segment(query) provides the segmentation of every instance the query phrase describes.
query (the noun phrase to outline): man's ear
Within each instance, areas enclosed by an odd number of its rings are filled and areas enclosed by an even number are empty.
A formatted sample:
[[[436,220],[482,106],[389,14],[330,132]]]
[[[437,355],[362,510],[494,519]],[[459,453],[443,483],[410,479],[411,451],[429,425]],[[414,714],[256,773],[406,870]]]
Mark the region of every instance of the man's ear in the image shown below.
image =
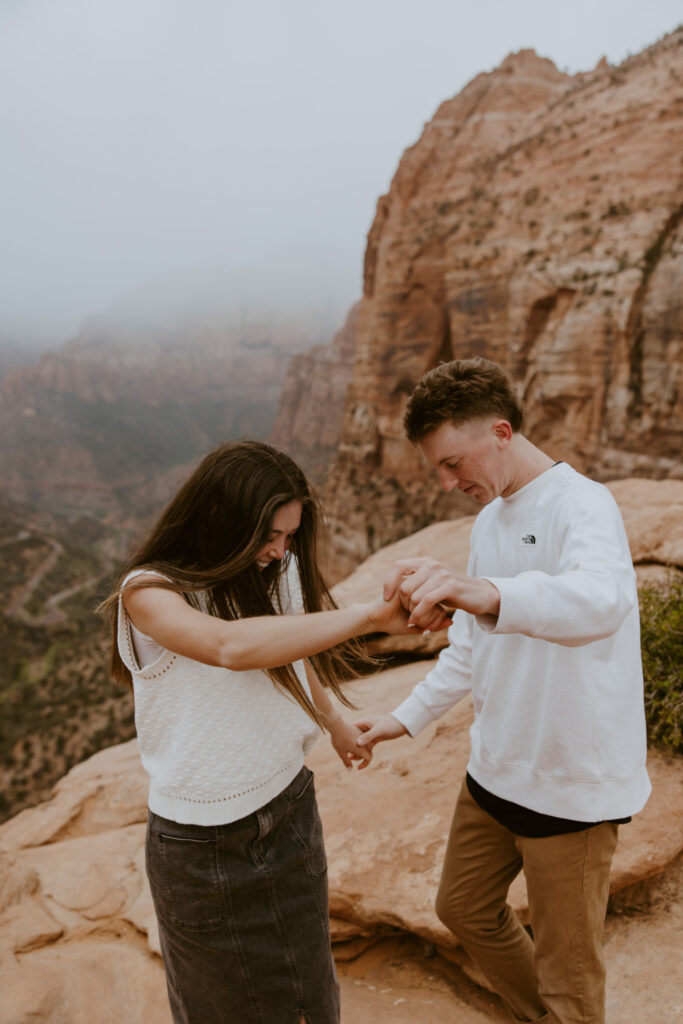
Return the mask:
[[[507,447],[513,435],[511,424],[507,420],[501,419],[495,421],[492,425],[492,430],[501,448]]]

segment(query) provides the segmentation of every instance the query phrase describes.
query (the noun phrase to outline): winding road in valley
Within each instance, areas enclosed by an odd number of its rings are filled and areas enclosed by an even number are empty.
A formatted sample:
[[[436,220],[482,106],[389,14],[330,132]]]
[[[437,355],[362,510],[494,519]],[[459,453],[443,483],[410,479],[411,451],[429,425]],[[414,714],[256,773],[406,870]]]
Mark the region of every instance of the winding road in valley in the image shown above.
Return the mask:
[[[39,615],[33,615],[26,610],[26,606],[41,582],[57,563],[64,551],[63,545],[53,538],[41,537],[52,548],[46,557],[25,582],[16,588],[5,612],[8,617],[34,627],[51,626],[66,621],[67,615],[58,605],[80,591],[93,585],[107,573],[108,569],[101,573],[81,581],[50,596],[44,603],[46,611]],[[17,543],[15,538],[10,543]]]

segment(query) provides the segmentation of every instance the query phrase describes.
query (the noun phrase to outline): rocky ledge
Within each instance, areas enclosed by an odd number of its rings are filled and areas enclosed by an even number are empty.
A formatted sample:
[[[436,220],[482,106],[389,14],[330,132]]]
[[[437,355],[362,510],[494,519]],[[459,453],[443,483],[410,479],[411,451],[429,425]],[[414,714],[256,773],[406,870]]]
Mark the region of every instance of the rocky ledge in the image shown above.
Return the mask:
[[[146,780],[139,763],[136,740],[104,750],[75,768],[57,785],[51,801],[21,813],[0,828],[0,979],[6,1024],[40,1021],[98,1024],[121,1018],[132,1024],[169,1024],[155,917],[144,872]],[[322,740],[311,755],[328,849],[332,932],[337,959],[342,964],[357,958],[376,943],[409,935],[420,938],[422,955],[441,954],[480,981],[450,933],[437,921],[433,904],[453,806],[466,765],[472,705],[466,701],[413,740],[404,739],[378,750],[371,769],[347,776],[329,745]],[[622,830],[610,887],[616,912],[639,912],[651,930],[650,895],[671,891],[683,849],[683,762],[653,754],[648,761],[654,792],[644,811]],[[418,662],[387,670],[358,684],[353,696],[366,713],[380,712],[396,706],[432,663]],[[626,916],[629,938],[622,928],[608,930],[608,958],[622,965],[638,935],[638,924]],[[666,926],[657,939],[675,949],[683,922],[671,913],[672,892],[663,911]],[[669,981],[657,995],[663,1012],[646,1019],[664,1020],[671,1002],[676,969],[674,960],[665,971]],[[526,916],[526,891],[521,876],[512,887],[511,901],[523,920]],[[618,1016],[621,1024],[641,1018]],[[609,998],[619,1000],[619,992],[613,989]],[[462,1016],[463,1021],[488,1018]]]
[[[55,788],[51,800],[19,814],[0,827],[0,986],[5,1024],[46,1021],[55,1024],[101,1024],[124,1019],[130,1024],[170,1024],[154,913],[144,871],[146,783],[134,741],[102,751],[73,769]],[[452,1006],[462,1024],[501,1019],[498,1004],[477,984],[482,982],[451,935],[436,918],[433,903],[454,803],[467,760],[472,705],[466,700],[412,741],[406,738],[379,748],[370,769],[348,775],[327,743],[321,740],[311,755],[328,849],[332,934],[345,993],[345,1024],[372,1022],[414,1023],[433,1006]],[[683,761],[651,753],[648,763],[654,791],[643,812],[624,828],[613,867],[607,936],[610,1024],[673,1020],[680,1011],[681,980],[676,952],[683,937],[683,916],[678,898],[683,842]],[[627,481],[614,488],[626,519],[634,555],[645,566],[663,562],[683,565],[680,506],[683,502],[682,482]],[[431,666],[430,660],[418,660],[383,671],[354,685],[353,698],[364,713],[380,713],[397,705]],[[461,520],[432,527],[400,543],[403,556],[436,551],[448,562],[464,557],[470,525]],[[379,553],[338,589],[338,596],[375,592],[385,567],[397,555],[394,549]],[[511,889],[511,902],[524,921],[527,914],[525,883],[520,876]]]

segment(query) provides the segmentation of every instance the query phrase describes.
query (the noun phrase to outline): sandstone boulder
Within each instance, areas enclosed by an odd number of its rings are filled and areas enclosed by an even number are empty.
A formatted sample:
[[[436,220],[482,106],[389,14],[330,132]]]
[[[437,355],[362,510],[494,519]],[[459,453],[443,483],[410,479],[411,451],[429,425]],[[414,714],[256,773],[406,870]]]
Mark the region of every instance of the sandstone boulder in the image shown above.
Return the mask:
[[[638,565],[655,564],[683,568],[683,481],[673,479],[656,481],[640,478],[631,478],[607,483],[618,505],[624,519],[634,564]]]
[[[55,785],[52,798],[36,807],[21,812],[0,826],[0,848],[19,849],[23,847],[37,847],[64,839],[106,831],[145,821],[147,816],[147,781],[140,765],[137,742],[133,740],[101,751],[77,765]]]

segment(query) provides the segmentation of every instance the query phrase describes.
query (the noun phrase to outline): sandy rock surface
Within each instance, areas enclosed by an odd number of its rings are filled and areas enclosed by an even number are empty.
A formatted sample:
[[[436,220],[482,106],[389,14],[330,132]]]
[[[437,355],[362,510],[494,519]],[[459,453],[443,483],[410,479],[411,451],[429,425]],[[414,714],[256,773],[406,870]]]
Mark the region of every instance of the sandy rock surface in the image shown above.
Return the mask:
[[[44,1021],[54,1024],[103,1024],[124,1019],[131,1024],[165,1024],[169,1021],[154,915],[143,866],[146,779],[139,765],[135,741],[103,751],[74,769],[58,786],[53,799],[12,819],[0,828],[0,986],[5,1024]],[[329,856],[332,924],[345,998],[345,1024],[366,1024],[363,1007],[372,1008],[374,1022],[424,1021],[451,1004],[454,1019],[464,1024],[500,1019],[498,1002],[475,987],[456,963],[463,958],[432,910],[451,813],[467,759],[470,706],[466,701],[417,737],[379,746],[370,769],[346,773],[326,741],[320,741],[311,755]],[[683,848],[683,764],[654,756],[649,761],[655,791],[645,810],[623,831],[612,880],[613,893],[627,893],[619,909],[628,911],[628,894],[650,877],[664,878]],[[608,933],[608,953],[622,986],[612,999],[621,999],[641,932],[671,950],[680,935],[680,919],[669,907],[643,929],[629,916],[616,919]],[[431,665],[429,661],[392,669],[356,685],[354,693],[365,714],[391,709]],[[662,999],[674,1007],[675,970],[660,967]],[[526,892],[520,879],[510,893],[514,905],[524,917]],[[457,962],[426,956],[436,946]],[[616,1015],[613,1024],[629,1024],[637,1019]]]

